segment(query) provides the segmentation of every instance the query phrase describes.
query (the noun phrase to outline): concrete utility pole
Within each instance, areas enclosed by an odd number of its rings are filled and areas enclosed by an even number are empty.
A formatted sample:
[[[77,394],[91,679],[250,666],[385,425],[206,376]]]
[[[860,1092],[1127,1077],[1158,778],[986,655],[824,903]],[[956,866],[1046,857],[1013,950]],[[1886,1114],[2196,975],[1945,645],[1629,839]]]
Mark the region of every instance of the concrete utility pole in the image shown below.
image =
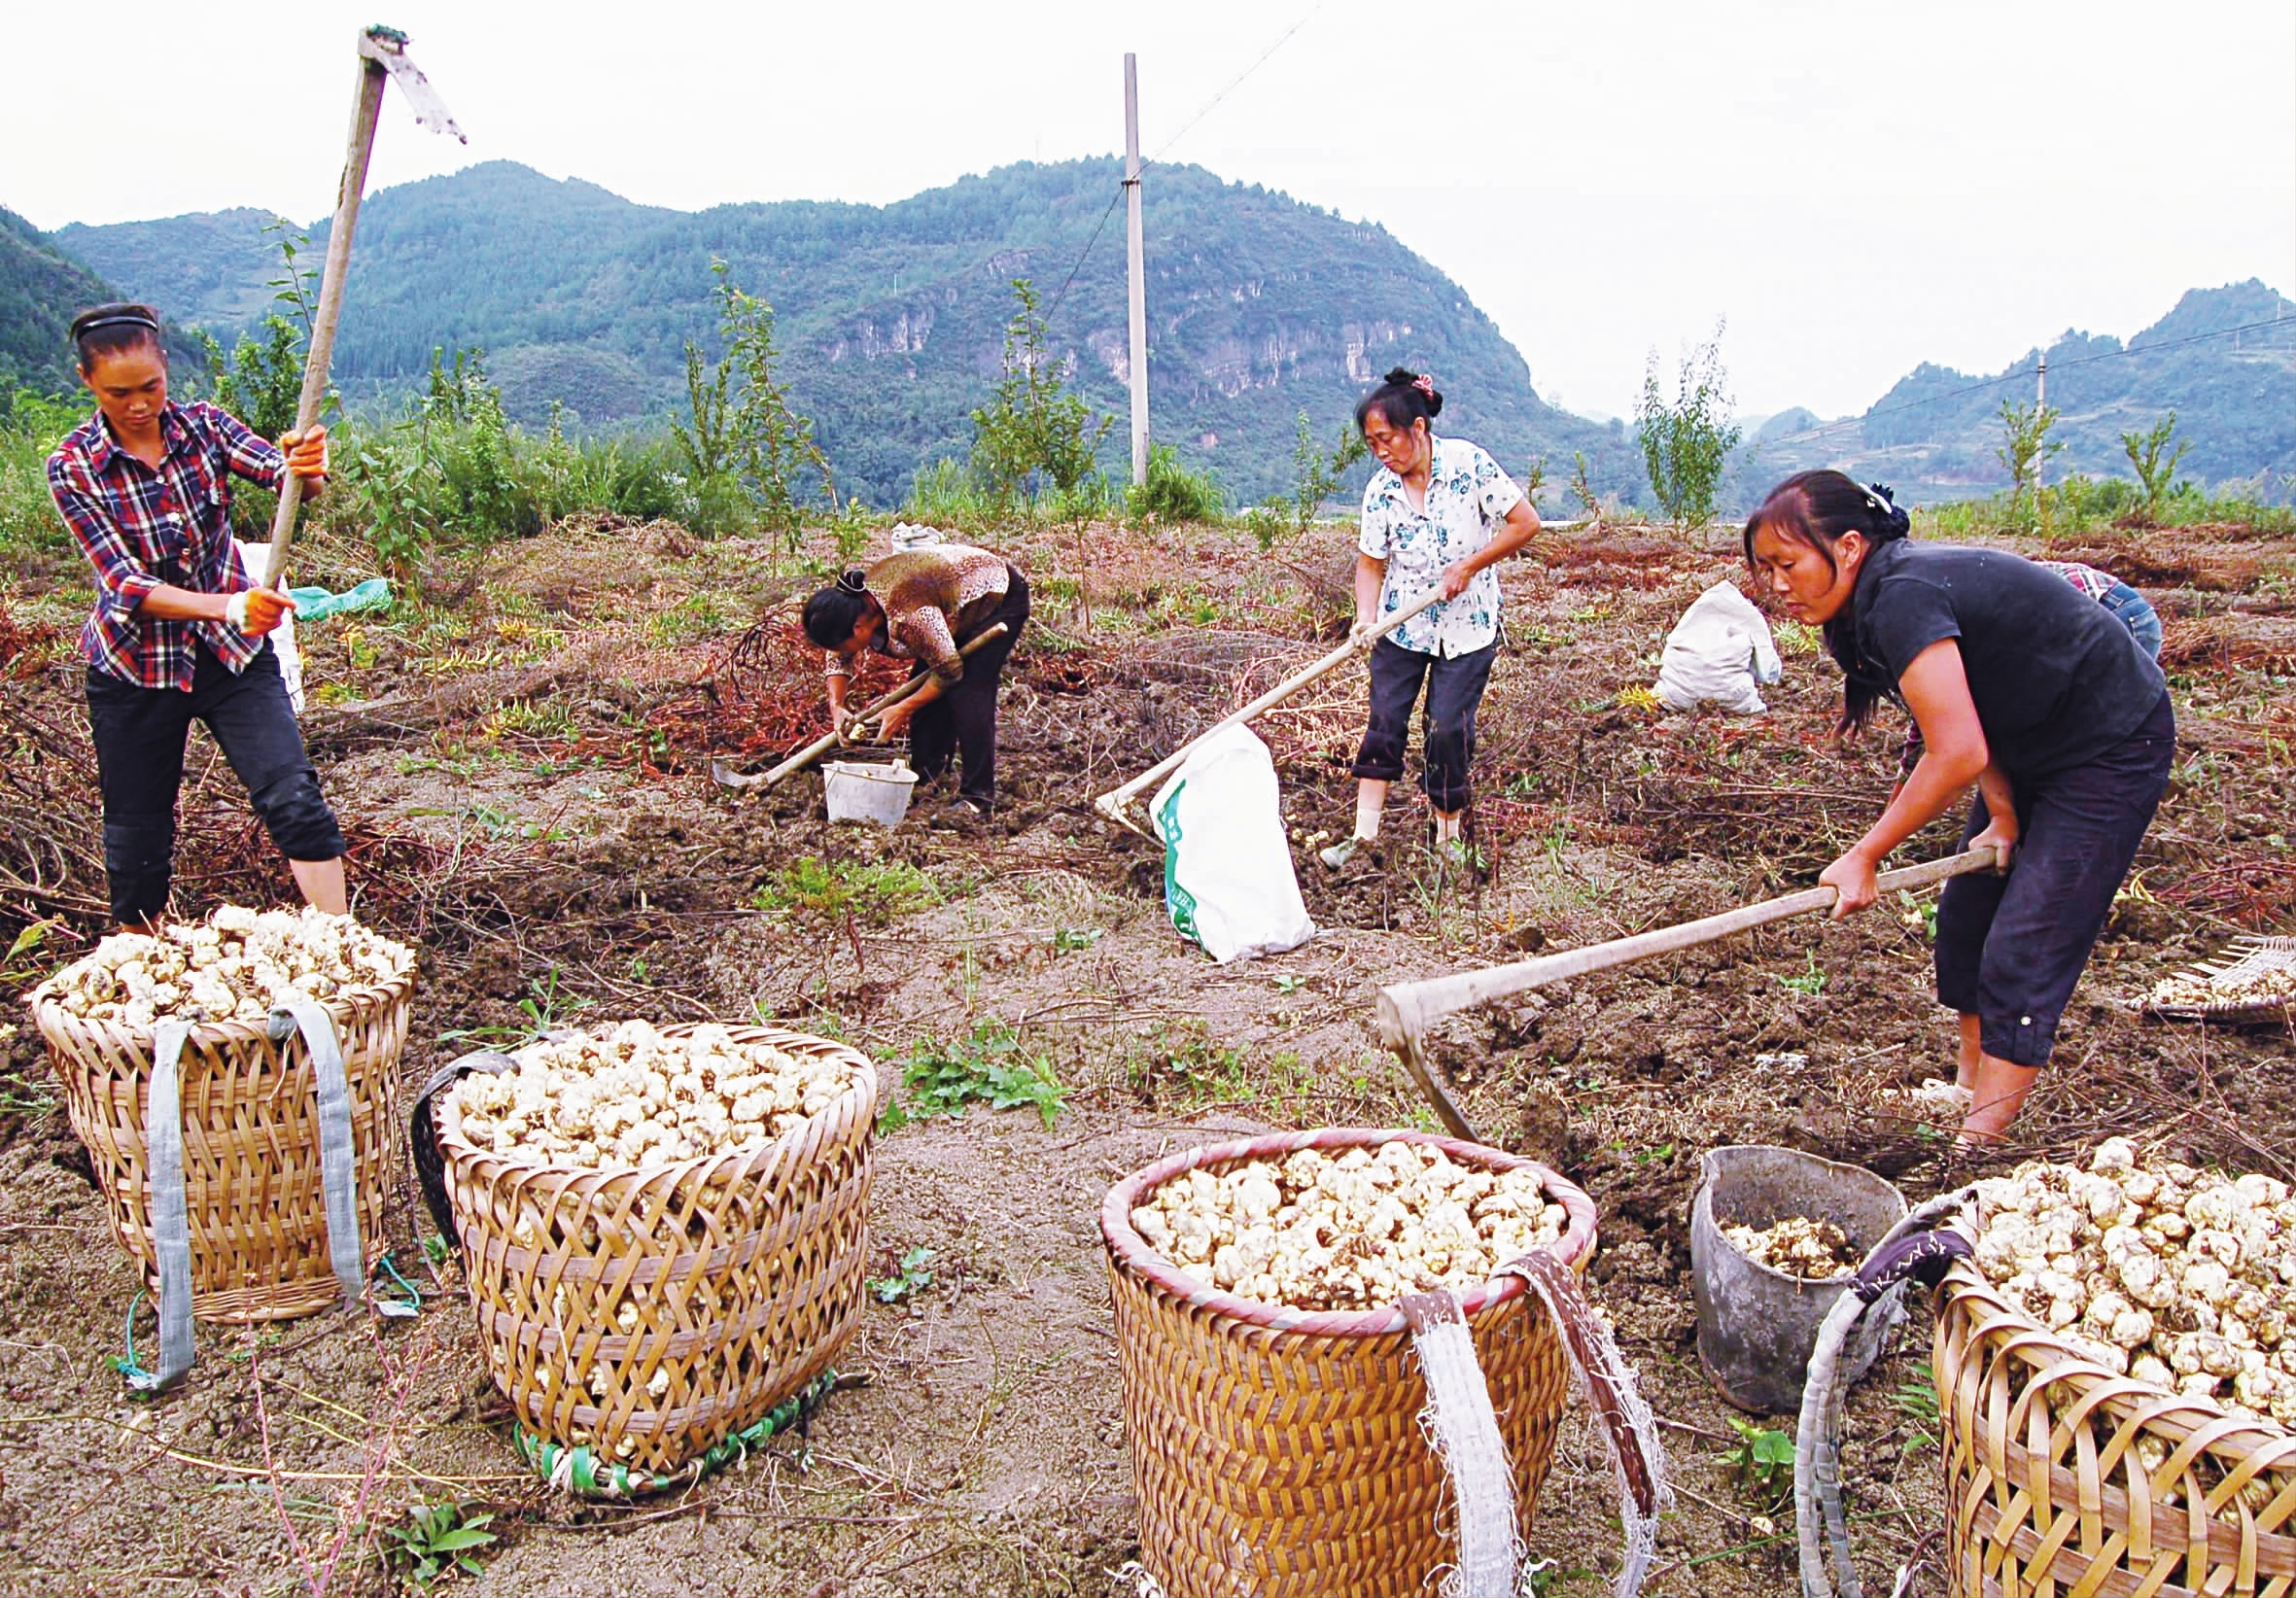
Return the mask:
[[[1145,300],[1141,169],[1135,54],[1129,52],[1124,57],[1126,142],[1125,179],[1128,218],[1129,345],[1131,411],[1131,479],[1134,487],[1146,484],[1149,453],[1148,357]]]

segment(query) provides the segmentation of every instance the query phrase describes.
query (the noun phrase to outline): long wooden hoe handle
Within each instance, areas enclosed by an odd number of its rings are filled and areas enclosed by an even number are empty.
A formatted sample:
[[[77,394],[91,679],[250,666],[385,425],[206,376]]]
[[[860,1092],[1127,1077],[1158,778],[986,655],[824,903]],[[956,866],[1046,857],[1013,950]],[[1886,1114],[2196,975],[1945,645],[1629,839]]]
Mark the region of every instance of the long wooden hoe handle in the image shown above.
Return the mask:
[[[1833,907],[1838,893],[1832,886],[1823,886],[1705,918],[1583,948],[1507,964],[1385,987],[1378,992],[1377,1013],[1381,1042],[1402,1060],[1454,1136],[1479,1141],[1429,1069],[1420,1038],[1426,1025],[1444,1016],[1549,984],[1691,948],[1783,919]],[[1991,846],[1879,874],[1877,892],[1915,888],[1975,871],[2000,869],[2003,865]]]
[[[1231,726],[1251,721],[1355,656],[1367,653],[1375,642],[1443,599],[1439,585],[1359,636],[1353,637],[1265,694],[1227,716],[1138,776],[1095,800],[1101,813],[1131,827],[1123,812],[1131,799],[1179,768],[1193,748]]]
[[[762,791],[775,785],[845,742],[835,729],[764,773],[753,776],[738,775],[722,762],[713,761],[713,777],[722,786]],[[845,719],[850,723],[870,720],[918,691],[925,679],[922,676],[912,677]],[[958,649],[959,658],[969,656],[991,641],[1005,636],[1009,628],[1000,621],[964,643]]]

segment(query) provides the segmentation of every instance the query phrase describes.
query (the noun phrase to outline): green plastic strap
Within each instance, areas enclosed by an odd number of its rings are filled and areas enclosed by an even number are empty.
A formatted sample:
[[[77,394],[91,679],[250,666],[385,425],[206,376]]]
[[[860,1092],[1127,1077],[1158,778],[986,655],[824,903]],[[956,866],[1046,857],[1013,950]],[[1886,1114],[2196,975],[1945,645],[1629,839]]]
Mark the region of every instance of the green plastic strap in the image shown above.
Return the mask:
[[[522,1459],[555,1488],[580,1498],[627,1498],[660,1492],[692,1483],[740,1459],[813,1413],[837,1383],[837,1372],[831,1370],[775,1408],[765,1418],[724,1439],[677,1471],[663,1474],[632,1469],[629,1465],[603,1457],[593,1445],[567,1445],[535,1436],[521,1423],[514,1426],[513,1442]]]
[[[421,1291],[397,1269],[392,1254],[387,1250],[377,1258],[373,1270],[369,1272],[369,1299],[377,1312],[385,1317],[407,1318],[419,1315],[424,1301]],[[387,1276],[400,1292],[395,1296],[376,1290],[382,1285],[376,1280],[380,1276]]]
[[[389,609],[394,598],[389,579],[377,577],[368,579],[340,594],[318,587],[296,587],[289,591],[296,604],[296,618],[298,624],[306,624],[352,612]]]

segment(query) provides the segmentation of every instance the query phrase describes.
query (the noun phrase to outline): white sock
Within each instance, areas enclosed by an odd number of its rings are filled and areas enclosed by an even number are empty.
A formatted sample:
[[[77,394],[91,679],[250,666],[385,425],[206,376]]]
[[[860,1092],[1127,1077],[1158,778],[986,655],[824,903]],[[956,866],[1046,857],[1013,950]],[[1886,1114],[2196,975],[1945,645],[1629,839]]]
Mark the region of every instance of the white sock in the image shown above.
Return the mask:
[[[1382,806],[1382,801],[1359,790],[1354,836],[1367,841],[1375,840],[1379,832]]]
[[[1439,812],[1435,816],[1435,831],[1437,844],[1455,842],[1460,838],[1464,813],[1445,816]]]

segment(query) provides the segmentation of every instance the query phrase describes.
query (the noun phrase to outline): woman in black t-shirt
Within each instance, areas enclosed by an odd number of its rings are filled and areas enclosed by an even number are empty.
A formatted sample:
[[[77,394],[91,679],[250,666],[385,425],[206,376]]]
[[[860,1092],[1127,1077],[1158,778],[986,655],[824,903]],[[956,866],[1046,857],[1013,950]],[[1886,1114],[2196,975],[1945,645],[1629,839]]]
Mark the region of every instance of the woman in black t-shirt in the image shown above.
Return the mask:
[[[1976,783],[1964,844],[2017,851],[2008,874],[1952,878],[1940,897],[1935,950],[1938,998],[1961,1014],[1960,1085],[1971,1093],[1963,1140],[1997,1141],[2011,1123],[2054,1043],[2057,1025],[2165,788],[2174,750],[2174,712],[2160,669],[2114,617],[2058,577],[2012,553],[1908,542],[1908,519],[1882,489],[1865,489],[1836,470],[1798,473],[1777,486],[1747,524],[1744,548],[1755,571],[1797,620],[1823,624],[1827,650],[1846,673],[1842,732],[1863,726],[1878,699],[1892,696],[1907,707],[1925,737],[1926,752],[1875,824],[1819,879],[1837,888],[1836,920],[1872,904],[1879,862]]]

